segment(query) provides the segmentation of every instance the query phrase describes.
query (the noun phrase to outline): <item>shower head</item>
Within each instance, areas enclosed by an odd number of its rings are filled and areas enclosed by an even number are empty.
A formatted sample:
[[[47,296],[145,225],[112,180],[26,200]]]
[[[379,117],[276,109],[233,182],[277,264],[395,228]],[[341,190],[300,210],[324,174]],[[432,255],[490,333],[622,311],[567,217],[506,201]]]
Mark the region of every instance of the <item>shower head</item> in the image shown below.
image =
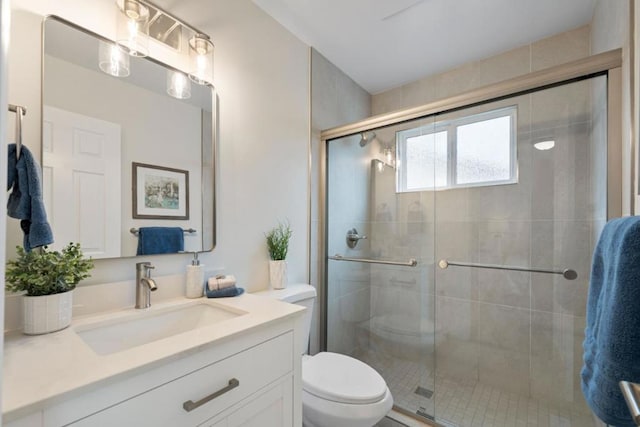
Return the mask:
[[[367,134],[364,132],[361,133],[361,138],[359,143],[360,147],[364,147],[369,143],[374,140],[376,136],[375,132],[371,132],[371,133],[368,137]]]

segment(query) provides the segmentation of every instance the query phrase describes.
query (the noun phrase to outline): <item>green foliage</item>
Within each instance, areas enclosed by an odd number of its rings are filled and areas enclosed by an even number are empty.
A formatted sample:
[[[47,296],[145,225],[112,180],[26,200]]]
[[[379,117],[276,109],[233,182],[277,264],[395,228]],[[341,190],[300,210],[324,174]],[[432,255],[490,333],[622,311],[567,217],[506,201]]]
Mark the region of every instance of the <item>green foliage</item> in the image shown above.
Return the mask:
[[[22,247],[16,246],[18,259],[8,261],[6,271],[6,290],[14,292],[26,291],[26,296],[41,296],[66,292],[73,289],[82,280],[90,276],[89,272],[93,267],[93,260],[84,258],[79,243],[70,243],[61,252],[55,251],[47,251],[46,247],[39,251],[26,252]]]
[[[273,260],[285,260],[288,250],[289,241],[292,235],[292,231],[288,222],[286,223],[281,223],[270,231],[265,234],[270,258]]]

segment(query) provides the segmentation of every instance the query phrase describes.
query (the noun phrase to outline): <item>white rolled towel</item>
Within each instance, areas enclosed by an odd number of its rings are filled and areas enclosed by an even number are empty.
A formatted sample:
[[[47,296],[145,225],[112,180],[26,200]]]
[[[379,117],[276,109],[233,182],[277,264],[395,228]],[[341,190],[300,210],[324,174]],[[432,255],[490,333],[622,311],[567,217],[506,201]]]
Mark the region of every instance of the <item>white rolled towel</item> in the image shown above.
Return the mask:
[[[210,291],[216,291],[232,287],[236,285],[236,280],[235,276],[231,275],[218,275],[208,279],[208,287]]]

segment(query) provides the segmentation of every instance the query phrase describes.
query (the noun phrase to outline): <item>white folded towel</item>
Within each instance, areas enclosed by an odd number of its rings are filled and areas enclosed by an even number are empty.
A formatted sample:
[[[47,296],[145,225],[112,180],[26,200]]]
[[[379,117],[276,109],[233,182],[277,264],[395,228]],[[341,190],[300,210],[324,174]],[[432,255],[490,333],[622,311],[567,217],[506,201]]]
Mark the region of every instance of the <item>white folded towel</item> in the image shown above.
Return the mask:
[[[208,287],[210,291],[215,291],[224,289],[232,287],[236,285],[236,280],[235,276],[231,275],[218,275],[208,279]]]

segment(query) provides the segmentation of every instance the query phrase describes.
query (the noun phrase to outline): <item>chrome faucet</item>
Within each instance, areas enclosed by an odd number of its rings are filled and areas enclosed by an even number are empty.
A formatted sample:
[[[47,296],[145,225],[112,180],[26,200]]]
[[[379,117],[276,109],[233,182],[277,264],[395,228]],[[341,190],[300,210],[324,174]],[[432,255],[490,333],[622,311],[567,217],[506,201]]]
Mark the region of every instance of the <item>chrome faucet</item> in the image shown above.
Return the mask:
[[[156,268],[149,262],[136,263],[136,302],[135,309],[141,309],[151,307],[151,300],[150,295],[151,291],[156,291],[157,287],[155,281],[150,276],[150,270]]]

